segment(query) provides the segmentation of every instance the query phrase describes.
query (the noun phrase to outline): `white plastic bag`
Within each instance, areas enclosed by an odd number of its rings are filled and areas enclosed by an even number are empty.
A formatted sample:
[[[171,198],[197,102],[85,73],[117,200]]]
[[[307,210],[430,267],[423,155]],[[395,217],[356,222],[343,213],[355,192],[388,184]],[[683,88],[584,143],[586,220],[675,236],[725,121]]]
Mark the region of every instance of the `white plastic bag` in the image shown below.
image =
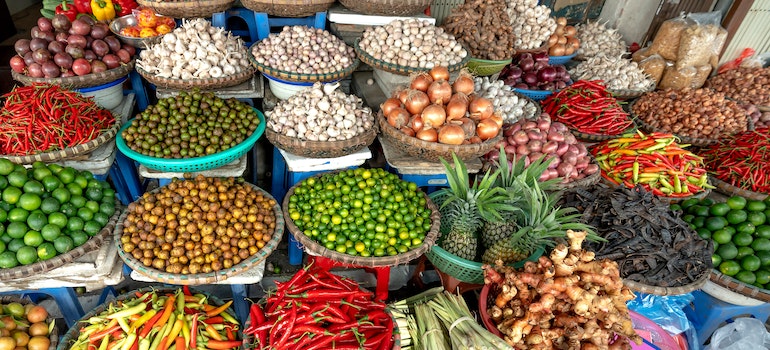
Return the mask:
[[[763,322],[757,319],[748,317],[736,318],[734,322],[727,324],[717,329],[712,335],[710,345],[704,350],[749,350],[770,349],[770,336]]]

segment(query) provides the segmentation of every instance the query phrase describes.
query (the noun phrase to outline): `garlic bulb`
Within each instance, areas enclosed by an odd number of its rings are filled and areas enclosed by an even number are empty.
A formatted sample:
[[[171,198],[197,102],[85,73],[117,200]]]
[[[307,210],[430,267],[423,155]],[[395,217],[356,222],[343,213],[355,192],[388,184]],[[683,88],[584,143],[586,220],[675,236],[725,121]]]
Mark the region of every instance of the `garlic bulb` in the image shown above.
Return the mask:
[[[506,0],[508,14],[511,20],[511,23],[515,37],[514,47],[520,49],[533,49],[541,47],[546,40],[553,34],[557,27],[556,20],[550,17],[551,12],[550,8],[544,5],[538,5],[538,0]]]
[[[536,117],[537,109],[536,105],[532,100],[521,97],[513,91],[513,88],[507,85],[501,80],[490,81],[489,77],[474,77],[474,84],[476,95],[486,98],[493,102],[494,110],[501,115],[505,124],[511,124],[523,118],[527,119]]]
[[[276,69],[305,74],[327,74],[343,70],[355,62],[355,52],[353,48],[348,46],[340,39],[329,32],[322,29],[311,28],[304,26],[285,26],[279,34],[272,34],[267,38],[261,41],[251,51],[257,62]]]
[[[603,53],[609,56],[619,56],[625,53],[627,49],[626,43],[622,39],[621,34],[615,29],[607,28],[606,24],[596,21],[583,24],[577,26],[578,31],[578,35],[581,45],[577,52],[580,55],[588,57],[595,56]]]
[[[603,80],[606,87],[612,90],[632,90],[637,91],[650,89],[655,83],[637,64],[630,59],[625,59],[618,56],[609,56],[604,54],[600,54],[589,58],[570,70],[570,75],[576,80]]]
[[[435,66],[450,66],[460,63],[468,54],[464,47],[455,40],[454,36],[445,32],[443,28],[437,27],[425,21],[414,19],[407,19],[403,20],[395,20],[384,26],[371,27],[365,30],[359,43],[363,50],[376,59],[402,66],[431,69]]]

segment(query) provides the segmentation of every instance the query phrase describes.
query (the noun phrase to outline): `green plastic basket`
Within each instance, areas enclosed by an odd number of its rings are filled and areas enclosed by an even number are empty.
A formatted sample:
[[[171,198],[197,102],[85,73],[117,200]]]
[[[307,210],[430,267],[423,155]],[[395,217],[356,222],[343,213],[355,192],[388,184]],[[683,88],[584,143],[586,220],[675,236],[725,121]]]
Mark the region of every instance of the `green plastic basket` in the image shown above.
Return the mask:
[[[251,135],[242,142],[224,151],[217,153],[200,157],[181,159],[171,159],[152,157],[138,153],[130,148],[122,137],[122,131],[130,126],[132,120],[129,120],[119,131],[116,137],[116,143],[119,150],[129,158],[135,160],[140,164],[152,169],[165,172],[198,172],[218,168],[234,161],[242,156],[249,151],[263,133],[265,129],[266,123],[264,115],[257,109],[253,108],[257,114],[260,122],[258,126]]]
[[[471,58],[467,63],[467,67],[472,74],[479,76],[490,76],[501,71],[504,67],[512,62],[512,59],[502,60],[487,60],[475,58]]]

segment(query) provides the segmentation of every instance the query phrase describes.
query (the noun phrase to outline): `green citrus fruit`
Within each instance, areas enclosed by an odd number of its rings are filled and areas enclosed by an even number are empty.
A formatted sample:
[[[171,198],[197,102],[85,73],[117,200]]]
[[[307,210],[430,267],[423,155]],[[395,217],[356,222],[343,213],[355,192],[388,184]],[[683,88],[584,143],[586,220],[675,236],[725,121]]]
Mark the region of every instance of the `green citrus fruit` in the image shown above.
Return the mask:
[[[14,252],[14,253],[18,251],[20,248],[25,246],[25,244],[22,238],[15,238],[8,242],[7,245],[7,250]]]
[[[9,160],[5,158],[0,158],[0,175],[1,175],[5,176],[10,174],[14,169],[14,163],[13,163]]]
[[[55,248],[58,253],[65,253],[73,249],[74,247],[74,242],[72,238],[68,236],[63,235],[56,238],[53,243]]]
[[[50,242],[45,242],[40,245],[37,249],[37,254],[39,259],[42,260],[47,260],[52,258],[56,256],[57,255],[57,251],[55,248],[54,244]]]
[[[83,229],[85,221],[82,219],[76,216],[69,218],[67,222],[67,229],[70,231],[79,231]]]
[[[76,173],[74,169],[70,167],[66,167],[59,172],[58,173],[59,180],[64,184],[66,185],[72,183],[73,183],[75,176]]]
[[[764,211],[767,207],[767,206],[764,201],[750,200],[748,201],[747,202],[746,209],[749,211],[755,211],[753,212],[760,211]]]
[[[77,208],[83,208],[88,200],[86,198],[80,195],[73,195],[70,199],[70,203],[71,203]]]
[[[61,228],[55,225],[51,224],[47,224],[42,228],[41,233],[41,237],[45,240],[51,242],[52,242],[58,237],[61,235]]]
[[[722,258],[717,254],[712,254],[711,258],[712,260],[712,264],[713,266],[717,266],[722,262]]]
[[[71,194],[70,193],[66,188],[61,187],[56,189],[52,192],[52,196],[58,200],[60,204],[63,204],[69,202],[71,198]]]
[[[75,183],[74,182],[66,185],[67,190],[69,191],[72,196],[78,195],[82,195],[84,189]]]
[[[728,243],[720,245],[716,252],[722,259],[723,260],[729,260],[734,259],[737,255],[738,254],[738,250],[736,246],[731,242]]]
[[[60,203],[59,202],[56,198],[52,197],[48,197],[48,198],[43,199],[40,208],[43,213],[48,214],[59,211],[60,207]]]
[[[712,232],[720,230],[727,226],[728,222],[724,217],[718,216],[714,216],[716,217],[711,217],[707,218],[704,224],[705,228]]]
[[[25,244],[26,245],[30,246],[35,247],[39,246],[44,240],[40,232],[36,231],[28,231],[24,236],[23,240]]]
[[[71,239],[72,238],[74,246],[76,247],[80,246],[86,242],[89,238],[89,237],[85,232],[81,231],[75,231],[71,233],[70,234]]]
[[[736,244],[736,246],[749,246],[753,242],[753,238],[751,234],[747,233],[739,233],[735,235],[734,234],[732,241],[732,242]]]
[[[739,210],[730,210],[726,215],[726,219],[731,225],[735,225],[746,221],[749,215],[745,212],[747,211]]]
[[[710,208],[709,213],[713,216],[724,216],[730,211],[730,207],[725,203],[714,203]]]
[[[754,274],[756,278],[756,283],[762,284],[763,285],[770,283],[770,271],[769,271],[765,269],[761,269],[754,272]]]
[[[738,280],[744,283],[751,285],[755,283],[756,281],[756,277],[754,273],[750,271],[746,270],[742,270],[737,273],[734,277]]]
[[[729,230],[721,229],[711,234],[711,238],[717,243],[719,244],[723,244],[731,242],[732,238],[732,235]]]
[[[17,205],[22,208],[26,210],[31,211],[38,209],[40,206],[42,201],[40,197],[36,194],[30,193],[25,193],[20,196],[19,201]]]
[[[755,238],[751,245],[752,249],[756,251],[770,251],[770,239],[764,238]]]
[[[53,212],[55,213],[51,213],[48,217],[48,221],[50,225],[51,224],[58,226],[61,230],[61,228],[65,228],[67,225],[68,219],[66,215],[62,213],[58,212]]]
[[[726,200],[726,203],[731,209],[736,210],[741,210],[746,207],[747,202],[746,198],[739,196],[732,196]]]
[[[741,269],[741,267],[739,263],[731,260],[726,260],[728,261],[723,261],[719,266],[719,268],[720,272],[724,274],[729,276],[733,276],[737,274]]]
[[[27,181],[28,179],[26,171],[15,171],[13,172],[7,176],[8,181],[10,185],[18,188],[22,188]]]
[[[754,250],[751,247],[747,246],[740,246],[736,249],[738,249],[738,253],[734,259],[739,260],[747,256],[752,255],[754,254]]]
[[[38,181],[43,181],[44,178],[53,174],[47,167],[40,167],[36,168],[33,168],[32,175],[33,173],[33,178]]]
[[[762,266],[770,266],[770,251],[756,251],[755,254],[758,258],[759,257],[762,264]]]
[[[2,199],[9,204],[13,205],[17,203],[23,192],[20,188],[12,186],[5,188],[2,193]]]
[[[46,191],[51,192],[52,192],[58,188],[60,188],[64,186],[62,182],[56,176],[52,175],[48,175],[41,180]]]
[[[19,249],[16,253],[16,258],[18,262],[22,265],[28,265],[33,263],[37,261],[38,257],[36,248],[29,246],[24,246]]]
[[[28,216],[26,221],[28,226],[33,230],[39,231],[48,223],[48,219],[46,215],[39,211],[37,211],[32,213]]]
[[[95,221],[86,221],[84,226],[83,231],[90,236],[96,235],[100,230],[104,226]]]
[[[761,262],[760,258],[754,255],[749,255],[747,256],[742,258],[741,261],[741,265],[742,269],[749,271],[754,271],[758,270],[761,266]]]
[[[2,253],[0,253],[0,268],[6,269],[8,268],[12,268],[18,266],[18,262],[16,259],[16,253],[12,251],[5,251]],[[0,160],[6,160],[1,158],[0,158]]]

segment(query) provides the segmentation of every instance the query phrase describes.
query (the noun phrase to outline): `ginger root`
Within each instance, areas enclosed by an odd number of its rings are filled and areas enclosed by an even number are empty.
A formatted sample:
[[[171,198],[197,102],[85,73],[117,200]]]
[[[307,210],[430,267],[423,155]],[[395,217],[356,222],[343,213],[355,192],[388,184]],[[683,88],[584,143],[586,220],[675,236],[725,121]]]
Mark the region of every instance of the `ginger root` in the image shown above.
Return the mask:
[[[633,294],[621,281],[617,263],[607,259],[596,261],[593,253],[581,249],[587,233],[567,230],[569,245],[560,244],[547,256],[540,257],[537,262],[527,262],[521,270],[500,266],[485,266],[485,283],[497,285],[492,291],[490,300],[494,300],[488,311],[494,315],[493,321],[502,333],[507,343],[517,349],[630,349],[629,340],[641,345],[641,338],[635,333],[625,302],[634,298]]]

